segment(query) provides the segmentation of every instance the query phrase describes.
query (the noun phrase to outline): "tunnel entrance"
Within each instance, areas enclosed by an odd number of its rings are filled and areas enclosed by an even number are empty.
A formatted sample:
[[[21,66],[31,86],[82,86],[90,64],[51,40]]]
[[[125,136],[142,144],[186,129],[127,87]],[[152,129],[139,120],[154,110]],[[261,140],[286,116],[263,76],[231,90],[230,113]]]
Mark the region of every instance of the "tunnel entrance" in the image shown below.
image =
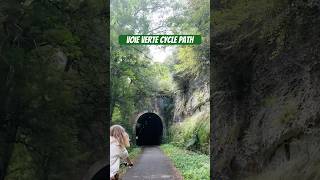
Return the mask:
[[[162,140],[163,130],[163,126],[161,118],[157,115],[158,114],[148,112],[141,115],[137,121],[135,129],[136,131],[136,142],[138,146],[149,145],[160,145]]]

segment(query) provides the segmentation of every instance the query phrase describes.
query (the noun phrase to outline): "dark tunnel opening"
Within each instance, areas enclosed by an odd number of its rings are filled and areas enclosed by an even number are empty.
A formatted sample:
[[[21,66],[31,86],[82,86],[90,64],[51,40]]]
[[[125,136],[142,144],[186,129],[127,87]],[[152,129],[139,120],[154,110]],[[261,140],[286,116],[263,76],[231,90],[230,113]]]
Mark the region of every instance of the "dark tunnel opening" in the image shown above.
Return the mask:
[[[163,130],[163,125],[161,119],[157,114],[153,113],[145,113],[141,115],[137,121],[136,128],[136,142],[138,146],[151,145],[160,145],[162,140]]]

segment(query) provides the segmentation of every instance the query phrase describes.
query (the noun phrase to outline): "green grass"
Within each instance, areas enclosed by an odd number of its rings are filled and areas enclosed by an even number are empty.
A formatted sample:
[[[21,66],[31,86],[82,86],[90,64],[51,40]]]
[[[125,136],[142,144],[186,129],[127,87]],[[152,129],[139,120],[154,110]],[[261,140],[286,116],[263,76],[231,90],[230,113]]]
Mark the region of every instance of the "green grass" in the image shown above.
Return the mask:
[[[141,151],[141,148],[137,147],[131,147],[127,149],[129,153],[129,157],[133,163],[134,163],[136,159],[139,155]],[[126,171],[128,167],[122,166],[120,166],[119,173],[121,177]]]
[[[196,153],[191,151],[185,150],[181,148],[175,146],[171,144],[163,144],[165,145],[161,145],[161,148],[165,154],[169,157],[175,166],[181,173],[182,177],[183,176],[184,180],[209,180],[210,178],[210,159],[208,155]]]
[[[209,154],[209,150],[210,128],[210,122],[209,113],[204,111],[204,112],[197,113],[192,116],[187,118],[181,123],[176,123],[170,127],[169,132],[169,141],[173,144],[182,148],[186,148],[186,149],[194,151],[198,151],[201,153]]]

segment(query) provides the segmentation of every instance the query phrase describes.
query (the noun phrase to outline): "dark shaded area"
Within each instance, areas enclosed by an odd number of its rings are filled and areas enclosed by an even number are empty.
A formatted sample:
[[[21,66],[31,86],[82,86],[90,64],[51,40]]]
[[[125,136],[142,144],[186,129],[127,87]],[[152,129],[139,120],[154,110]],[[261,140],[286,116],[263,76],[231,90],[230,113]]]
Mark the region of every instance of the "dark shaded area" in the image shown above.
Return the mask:
[[[109,1],[104,0],[90,1],[69,1],[65,0],[57,1],[44,0],[39,1],[1,0],[0,5],[0,118],[0,180],[9,179],[42,179],[77,180],[82,179],[87,170],[93,162],[109,158],[108,132],[110,112],[110,76],[109,26]],[[83,153],[89,155],[84,157]]]
[[[111,166],[107,165],[109,166],[105,166],[96,173],[92,179],[93,180],[108,180],[109,178],[108,179],[109,175],[109,167]]]
[[[163,127],[161,119],[157,114],[153,113],[146,113],[142,115],[141,115],[137,121],[136,130],[136,138],[137,136],[136,142],[138,146],[147,145],[158,145],[162,142]]]
[[[320,174],[317,165],[320,158],[319,153],[314,153],[311,159],[307,153],[320,147],[319,134],[320,83],[319,79],[320,75],[319,63],[320,51],[320,40],[319,36],[320,20],[320,4],[312,0],[304,0],[280,1],[267,7],[262,5],[266,1],[249,0],[244,2],[218,1],[222,6],[215,7],[215,14],[211,26],[211,59],[212,60],[210,74],[211,83],[210,92],[211,134],[211,178],[216,179],[245,179],[249,177],[253,179],[302,179],[319,180]],[[245,13],[244,18],[239,18],[237,23],[231,21],[227,22],[225,17],[240,17]],[[254,7],[259,7],[260,12],[266,12],[259,15],[253,11]],[[248,10],[238,11],[244,7]],[[239,25],[234,29],[233,24]],[[305,145],[312,143],[312,147]],[[280,36],[276,34],[282,32]]]

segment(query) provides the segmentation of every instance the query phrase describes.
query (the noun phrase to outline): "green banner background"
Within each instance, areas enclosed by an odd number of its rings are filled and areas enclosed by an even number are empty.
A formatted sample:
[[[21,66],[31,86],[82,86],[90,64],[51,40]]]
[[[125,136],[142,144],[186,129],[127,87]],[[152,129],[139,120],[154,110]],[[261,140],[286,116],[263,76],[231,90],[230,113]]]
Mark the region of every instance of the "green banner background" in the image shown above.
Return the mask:
[[[120,35],[119,38],[119,44],[122,45],[194,45],[201,44],[202,40],[201,39],[201,35]],[[164,36],[171,37],[177,36],[178,38],[182,36],[193,36],[194,38],[194,39],[193,43],[178,43],[180,42],[172,43],[160,43],[160,38]],[[159,42],[157,43],[142,43],[141,40],[143,36],[158,36],[159,38]],[[140,36],[140,42],[138,43],[127,43],[127,38],[128,36],[132,36],[136,37]]]

